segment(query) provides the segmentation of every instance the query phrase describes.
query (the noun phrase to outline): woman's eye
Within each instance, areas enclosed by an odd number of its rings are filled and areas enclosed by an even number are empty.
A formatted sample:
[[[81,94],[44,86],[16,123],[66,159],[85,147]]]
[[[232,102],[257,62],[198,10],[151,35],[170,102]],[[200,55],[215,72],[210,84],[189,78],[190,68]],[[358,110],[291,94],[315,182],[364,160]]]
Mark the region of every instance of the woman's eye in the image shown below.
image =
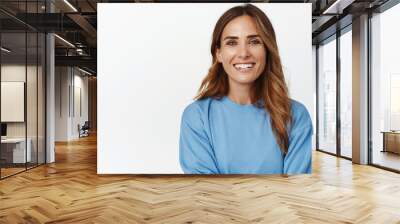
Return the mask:
[[[236,42],[234,41],[228,41],[227,40],[226,45],[232,46],[236,45]]]
[[[261,44],[261,41],[257,39],[252,39],[254,40],[250,40],[250,44],[255,45]]]

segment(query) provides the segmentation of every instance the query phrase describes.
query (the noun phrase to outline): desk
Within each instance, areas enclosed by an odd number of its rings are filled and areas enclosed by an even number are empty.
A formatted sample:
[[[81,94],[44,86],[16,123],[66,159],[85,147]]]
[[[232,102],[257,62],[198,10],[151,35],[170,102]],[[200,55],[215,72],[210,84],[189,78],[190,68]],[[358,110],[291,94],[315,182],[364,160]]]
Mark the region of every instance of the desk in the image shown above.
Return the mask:
[[[13,163],[20,163],[31,162],[31,146],[32,142],[30,138],[27,139],[28,144],[27,145],[27,151],[26,149],[27,156],[25,153],[25,138],[8,138],[4,139],[1,139],[2,149],[2,157],[6,159],[6,162]],[[24,160],[27,158],[27,161]]]
[[[381,152],[390,152],[400,154],[400,131],[385,131],[380,133],[383,133],[383,151]]]

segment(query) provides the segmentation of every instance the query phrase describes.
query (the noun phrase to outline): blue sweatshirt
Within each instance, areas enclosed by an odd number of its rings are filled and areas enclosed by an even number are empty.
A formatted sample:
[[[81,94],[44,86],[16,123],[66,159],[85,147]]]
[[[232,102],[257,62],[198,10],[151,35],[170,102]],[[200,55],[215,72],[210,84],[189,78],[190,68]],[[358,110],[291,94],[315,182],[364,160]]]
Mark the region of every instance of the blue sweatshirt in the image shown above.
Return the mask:
[[[289,136],[289,144],[288,153],[284,156],[278,145],[273,133],[269,115],[263,108],[259,108],[251,104],[247,105],[241,105],[234,102],[226,96],[219,100],[211,98],[196,101],[187,106],[182,114],[179,149],[180,165],[185,174],[292,174],[311,173],[311,155],[312,151],[311,142],[313,132],[311,118],[305,106],[295,100],[291,100],[292,123]]]

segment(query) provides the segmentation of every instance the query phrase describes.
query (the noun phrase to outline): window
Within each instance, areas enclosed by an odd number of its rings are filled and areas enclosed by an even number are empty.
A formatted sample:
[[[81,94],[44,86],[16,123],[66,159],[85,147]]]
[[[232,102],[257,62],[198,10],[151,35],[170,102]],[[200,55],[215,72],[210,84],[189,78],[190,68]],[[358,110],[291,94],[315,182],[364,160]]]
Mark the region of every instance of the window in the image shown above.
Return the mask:
[[[318,139],[318,148],[321,150],[336,154],[336,38],[324,44],[319,46],[318,51],[318,95],[318,128],[319,132]]]
[[[340,123],[340,144],[341,142],[340,150],[340,154],[345,157],[352,158],[352,40],[351,25],[350,28],[351,29],[340,36]]]
[[[371,107],[371,127],[372,147],[371,162],[376,165],[386,167],[391,169],[400,170],[400,76],[400,64],[398,60],[398,52],[400,52],[400,34],[398,31],[398,21],[400,21],[400,6],[399,4],[379,14],[374,14],[371,20],[371,33],[372,47],[371,64],[372,68],[371,75],[371,97],[370,101]]]

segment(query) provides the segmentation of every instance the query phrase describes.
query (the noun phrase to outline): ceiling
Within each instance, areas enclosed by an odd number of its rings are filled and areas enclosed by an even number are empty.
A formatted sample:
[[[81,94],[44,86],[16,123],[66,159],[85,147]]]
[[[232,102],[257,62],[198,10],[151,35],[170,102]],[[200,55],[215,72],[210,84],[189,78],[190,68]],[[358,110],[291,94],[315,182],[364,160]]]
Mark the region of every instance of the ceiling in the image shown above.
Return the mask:
[[[59,37],[55,38],[56,50],[56,65],[61,65],[78,66],[86,68],[94,73],[96,72],[97,42],[97,3],[124,3],[128,2],[135,3],[143,3],[190,2],[195,3],[206,2],[210,3],[219,2],[233,2],[231,1],[202,1],[198,0],[182,1],[174,0],[176,1],[121,0],[47,0],[47,8],[46,6],[46,0],[1,0],[0,5],[0,23],[3,34],[1,39],[5,38],[1,43],[8,43],[8,48],[13,47],[16,55],[20,50],[22,55],[26,49],[17,46],[25,46],[25,38],[23,38],[26,28],[30,31],[49,32],[55,32]],[[335,25],[338,20],[345,21],[347,16],[348,23],[351,23],[351,17],[379,6],[388,0],[340,0],[339,4],[335,4],[335,0],[272,0],[266,1],[257,0],[253,1],[244,1],[255,3],[265,2],[274,3],[312,3],[313,44],[333,34],[336,29]],[[29,43],[26,52],[33,52],[36,47],[35,43]],[[342,22],[340,26],[346,26],[346,22]]]

